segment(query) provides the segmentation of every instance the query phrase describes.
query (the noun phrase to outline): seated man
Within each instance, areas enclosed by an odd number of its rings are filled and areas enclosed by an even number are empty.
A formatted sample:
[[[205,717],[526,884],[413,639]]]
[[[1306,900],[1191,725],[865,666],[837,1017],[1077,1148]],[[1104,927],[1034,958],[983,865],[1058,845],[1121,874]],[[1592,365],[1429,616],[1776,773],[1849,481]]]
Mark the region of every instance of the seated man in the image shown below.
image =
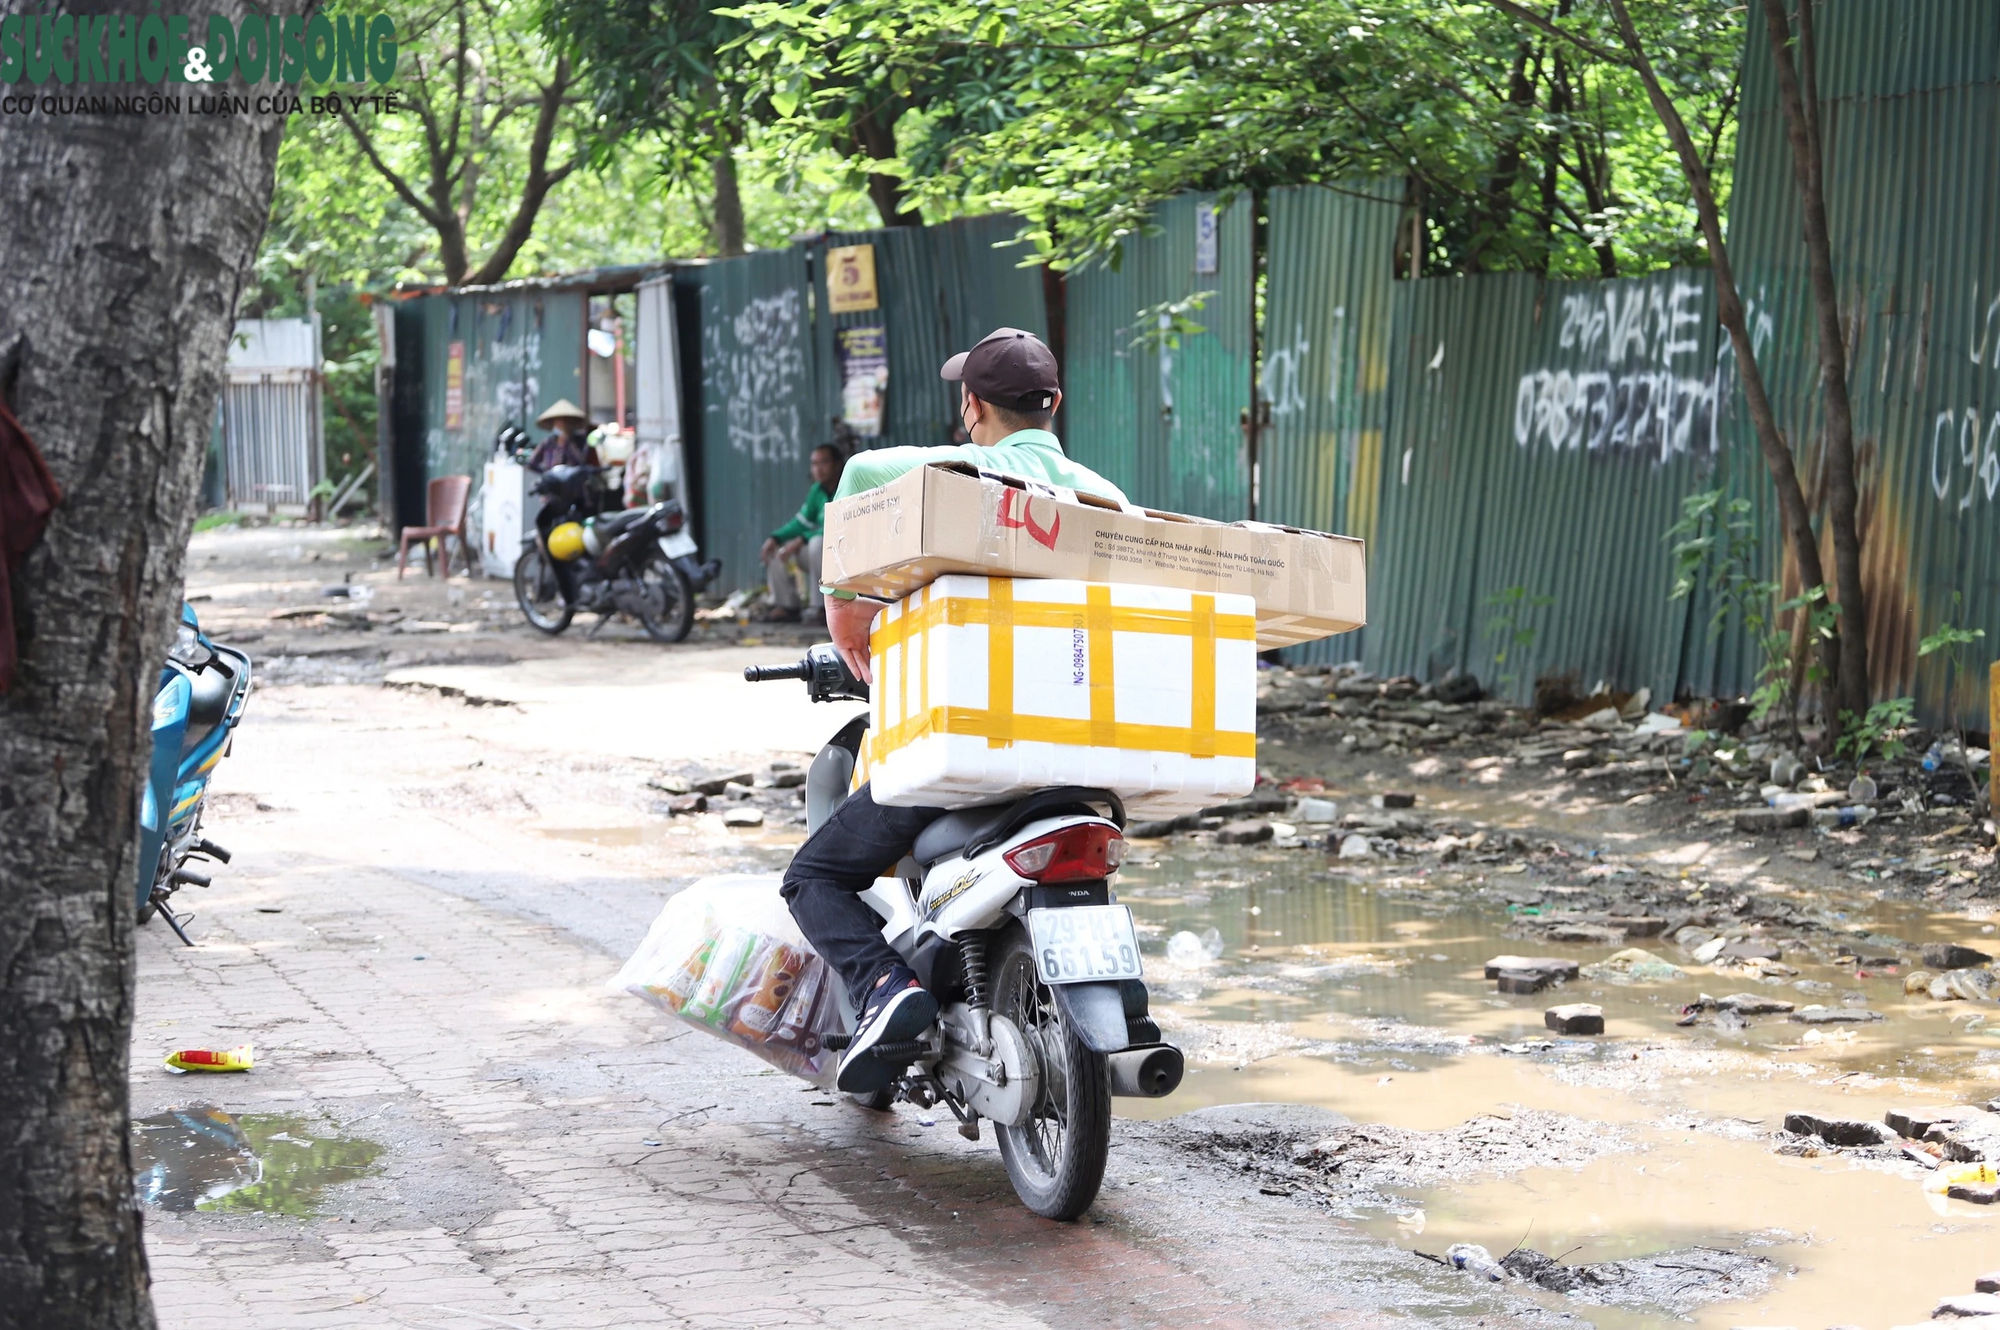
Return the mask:
[[[771,617],[774,621],[795,622],[801,619],[799,589],[787,564],[796,557],[810,588],[804,618],[816,622],[822,617],[822,596],[819,585],[823,543],[823,515],[826,502],[834,496],[842,476],[843,456],[833,443],[817,445],[810,457],[811,486],[797,513],[766,538],[758,555],[766,570],[771,604]]]
[[[862,1095],[885,1088],[903,1070],[901,1061],[872,1057],[875,1046],[915,1039],[935,1021],[939,1005],[885,941],[880,917],[858,896],[906,855],[918,834],[945,810],[879,806],[865,784],[848,797],[797,853],[785,873],[783,893],[805,937],[846,983],[858,1015],[853,1039],[842,1059],[837,1083],[840,1090]],[[1038,338],[1020,330],[1001,328],[942,366],[941,378],[961,383],[960,417],[972,443],[929,448],[901,447],[862,452],[847,462],[835,498],[845,498],[880,486],[917,467],[941,461],[968,461],[981,468],[1124,501],[1119,488],[1067,458],[1049,427],[1061,398],[1053,354]],[[870,681],[869,630],[880,603],[829,590],[826,602],[830,637],[857,677]]]

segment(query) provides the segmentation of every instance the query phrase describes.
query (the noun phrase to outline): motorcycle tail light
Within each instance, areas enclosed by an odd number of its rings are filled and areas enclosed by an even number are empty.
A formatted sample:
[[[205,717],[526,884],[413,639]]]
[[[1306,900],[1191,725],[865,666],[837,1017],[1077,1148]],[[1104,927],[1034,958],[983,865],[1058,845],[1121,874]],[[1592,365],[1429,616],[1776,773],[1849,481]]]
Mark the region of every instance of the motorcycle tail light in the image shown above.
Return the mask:
[[[1126,843],[1117,828],[1106,823],[1093,822],[1067,827],[1032,840],[1004,854],[1002,859],[1021,877],[1041,883],[1102,879],[1114,872],[1122,861]]]
[[[683,512],[676,507],[670,506],[663,515],[663,523],[666,533],[670,535],[679,532],[685,524],[685,518]]]

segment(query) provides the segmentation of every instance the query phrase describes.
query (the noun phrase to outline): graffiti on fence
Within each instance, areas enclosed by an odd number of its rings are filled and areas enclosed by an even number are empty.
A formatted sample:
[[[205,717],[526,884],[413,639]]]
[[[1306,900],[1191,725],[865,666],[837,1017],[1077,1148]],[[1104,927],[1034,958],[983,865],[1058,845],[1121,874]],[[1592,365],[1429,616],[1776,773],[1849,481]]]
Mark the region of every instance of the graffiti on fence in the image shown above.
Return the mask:
[[[1680,277],[1595,284],[1596,289],[1562,296],[1558,342],[1561,358],[1572,363],[1533,368],[1518,377],[1514,419],[1515,441],[1524,448],[1538,441],[1552,449],[1648,455],[1661,462],[1692,451],[1714,452],[1718,447],[1717,406],[1724,381],[1723,362],[1703,356],[1704,288]]]
[[[801,422],[798,401],[806,380],[807,365],[801,327],[799,291],[789,289],[751,300],[731,319],[707,324],[703,329],[712,362],[725,366],[727,389],[724,402],[729,446],[761,463],[799,458]]]
[[[1929,449],[1928,479],[1936,500],[1959,513],[1970,509],[1978,498],[1992,503],[2000,489],[2000,408],[1982,421],[1985,414],[1979,405],[1941,408],[1934,414]],[[1973,337],[1968,337],[1968,357],[1976,367],[2000,369],[2000,337],[1996,337],[1994,324],[2000,317],[2000,292],[1981,310],[1981,286],[1975,282],[1971,292]]]

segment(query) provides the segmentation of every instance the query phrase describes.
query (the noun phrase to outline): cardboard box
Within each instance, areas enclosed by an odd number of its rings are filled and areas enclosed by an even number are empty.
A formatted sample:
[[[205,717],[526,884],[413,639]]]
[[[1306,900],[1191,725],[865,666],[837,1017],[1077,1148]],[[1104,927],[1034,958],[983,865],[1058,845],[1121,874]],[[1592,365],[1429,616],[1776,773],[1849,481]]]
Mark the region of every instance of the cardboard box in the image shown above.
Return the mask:
[[[1109,501],[947,462],[919,468],[884,486],[828,505],[822,578],[830,586],[892,601],[948,572],[1169,587],[1212,594],[1246,595],[1255,602],[1259,648],[1290,645],[1353,630],[1367,621],[1363,542],[1354,538],[1253,522],[1226,523],[1135,508],[1123,509]]]
[[[878,804],[963,807],[1053,786],[1078,785],[1113,790],[1138,814],[1157,818],[1190,812],[1248,793],[1256,783],[1256,657],[1254,606],[1248,597],[1149,586],[947,575],[911,592],[877,617],[872,636],[871,726],[865,740],[866,775]]]

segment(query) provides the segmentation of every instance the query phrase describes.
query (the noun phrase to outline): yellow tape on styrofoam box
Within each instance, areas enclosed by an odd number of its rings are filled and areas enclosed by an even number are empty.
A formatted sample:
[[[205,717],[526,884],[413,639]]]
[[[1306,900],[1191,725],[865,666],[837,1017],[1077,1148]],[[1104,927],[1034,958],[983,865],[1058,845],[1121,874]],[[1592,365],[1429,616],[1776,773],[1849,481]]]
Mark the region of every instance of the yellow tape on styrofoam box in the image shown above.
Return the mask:
[[[1134,585],[947,575],[888,607],[876,620],[871,643],[875,681],[867,756],[873,795],[879,804],[959,807],[1038,788],[1073,784],[1112,789],[1147,816],[1198,809],[1248,792],[1255,783],[1255,606],[1251,597]]]

